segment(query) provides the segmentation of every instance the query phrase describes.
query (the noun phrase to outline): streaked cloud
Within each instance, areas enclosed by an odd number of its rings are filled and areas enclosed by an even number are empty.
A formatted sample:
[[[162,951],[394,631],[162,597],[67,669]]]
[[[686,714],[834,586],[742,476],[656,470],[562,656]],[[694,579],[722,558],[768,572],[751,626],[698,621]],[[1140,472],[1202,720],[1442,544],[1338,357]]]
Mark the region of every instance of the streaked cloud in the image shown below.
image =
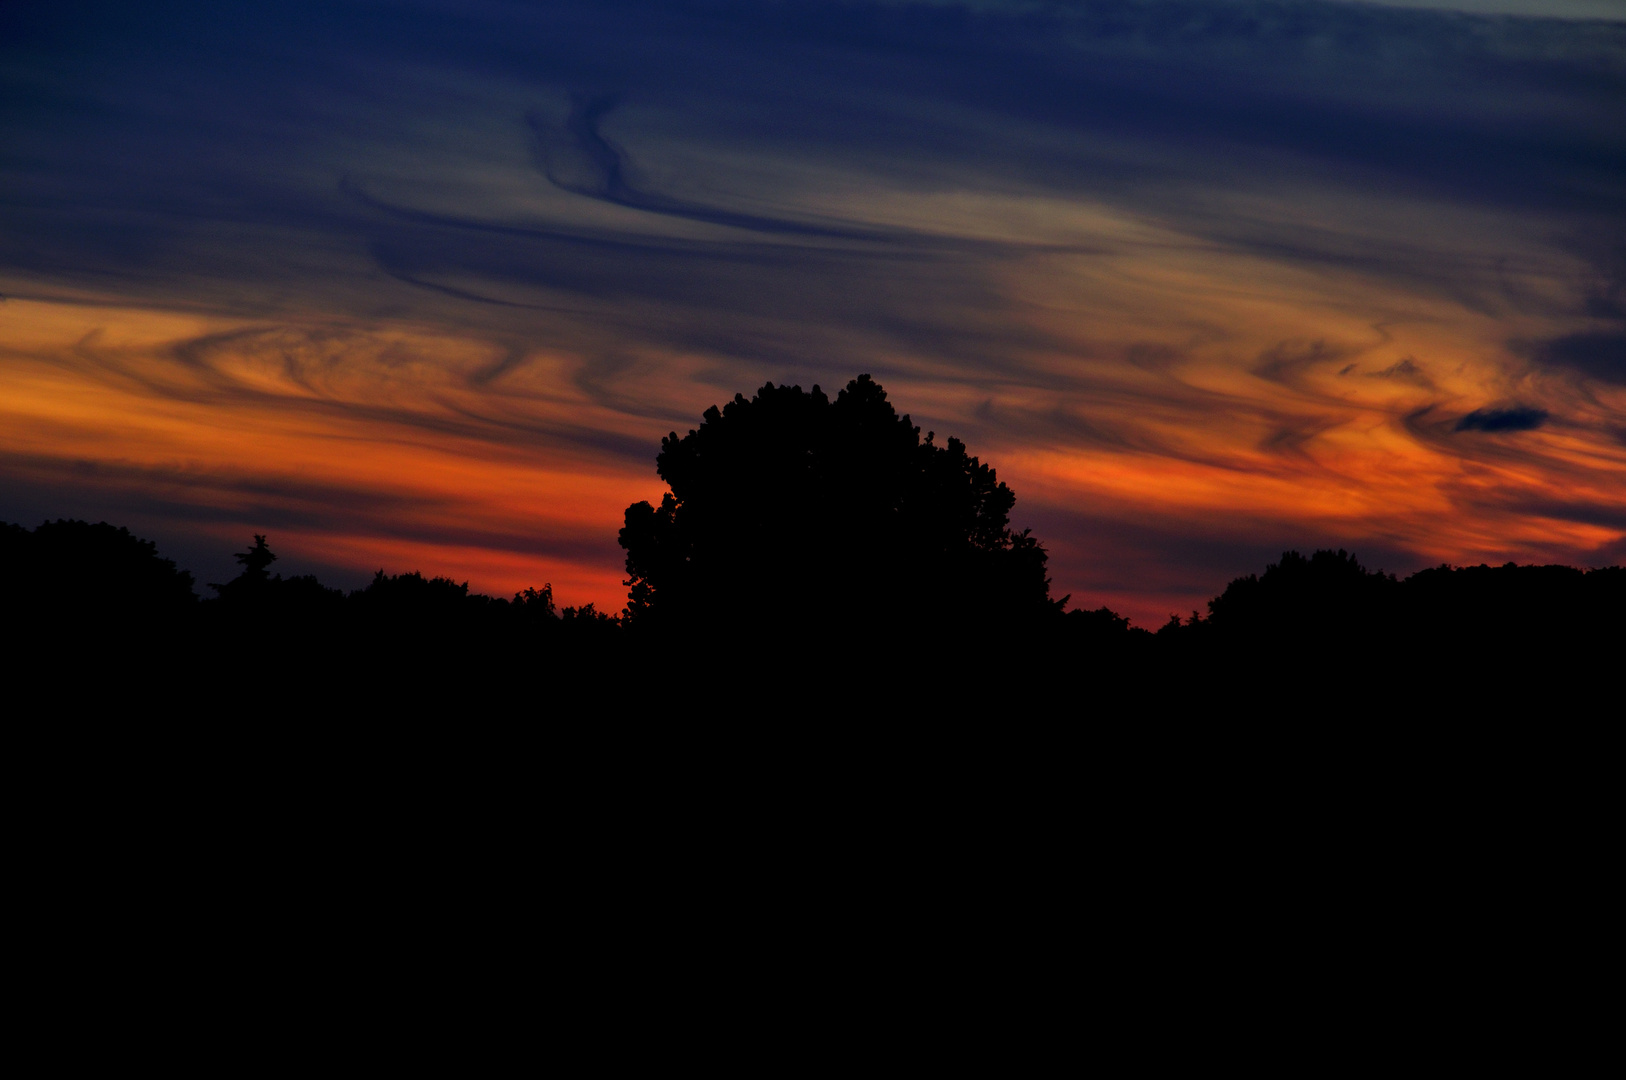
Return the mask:
[[[1548,419],[1549,415],[1546,410],[1524,405],[1512,405],[1504,408],[1486,408],[1476,409],[1463,416],[1454,427],[1454,431],[1512,432],[1529,431],[1538,428]]]
[[[497,591],[552,577],[563,600],[613,606],[620,591],[615,525],[625,503],[658,492],[652,463],[660,435],[694,425],[704,407],[769,379],[833,387],[870,370],[922,427],[962,436],[1018,490],[1018,511],[1052,547],[1057,588],[1161,622],[1287,546],[1342,545],[1399,570],[1447,559],[1597,561],[1620,549],[1625,427],[1626,24],[1343,3],[1179,1],[1132,3],[289,4],[261,10],[182,5],[8,12],[0,46],[0,389],[6,500],[35,508],[48,490],[228,542],[274,528],[321,566],[363,566],[380,550]]]

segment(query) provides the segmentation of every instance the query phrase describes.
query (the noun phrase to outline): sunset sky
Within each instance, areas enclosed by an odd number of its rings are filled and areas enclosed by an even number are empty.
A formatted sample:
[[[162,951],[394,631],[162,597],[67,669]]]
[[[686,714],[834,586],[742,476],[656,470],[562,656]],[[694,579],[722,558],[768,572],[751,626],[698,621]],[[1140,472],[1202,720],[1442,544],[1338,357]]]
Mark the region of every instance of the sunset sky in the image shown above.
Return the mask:
[[[616,532],[627,504],[664,491],[653,467],[661,436],[695,427],[704,408],[773,381],[835,389],[869,371],[922,430],[960,437],[1017,492],[1013,521],[1048,547],[1054,593],[1155,626],[1292,548],[1344,547],[1397,574],[1444,562],[1626,562],[1626,0],[1453,0],[1376,4],[1305,0],[881,0],[877,2],[324,2],[268,4],[4,4],[0,27],[0,521],[76,517],[127,525],[206,581],[226,581],[253,533],[268,533],[280,570],[355,588],[378,569],[448,575],[495,595],[551,581],[560,601],[620,610],[626,596]]]

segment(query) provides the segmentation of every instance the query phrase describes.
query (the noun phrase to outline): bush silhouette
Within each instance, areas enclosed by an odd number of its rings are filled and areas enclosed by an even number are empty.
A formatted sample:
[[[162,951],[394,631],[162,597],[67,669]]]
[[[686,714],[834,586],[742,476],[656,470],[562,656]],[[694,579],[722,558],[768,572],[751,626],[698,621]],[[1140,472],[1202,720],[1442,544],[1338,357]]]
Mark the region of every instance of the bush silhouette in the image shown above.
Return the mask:
[[[626,553],[629,593],[626,615],[631,626],[695,626],[715,630],[832,633],[884,632],[905,625],[927,631],[951,625],[1006,631],[1011,625],[1055,614],[1061,603],[1049,600],[1045,549],[1026,531],[1013,533],[1008,520],[1016,495],[955,438],[942,445],[897,414],[880,385],[862,374],[831,400],[818,387],[764,385],[750,401],[743,396],[706,411],[699,428],[663,439],[656,470],[670,488],[658,507],[643,501],[628,507],[619,540]]]

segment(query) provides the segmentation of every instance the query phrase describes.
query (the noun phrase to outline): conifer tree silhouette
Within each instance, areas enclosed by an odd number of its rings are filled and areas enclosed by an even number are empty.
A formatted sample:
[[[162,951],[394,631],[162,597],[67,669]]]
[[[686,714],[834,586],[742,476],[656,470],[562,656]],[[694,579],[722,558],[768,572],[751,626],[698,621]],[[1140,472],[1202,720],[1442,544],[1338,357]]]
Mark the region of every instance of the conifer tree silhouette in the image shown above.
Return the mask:
[[[216,591],[220,600],[229,604],[240,604],[262,599],[271,584],[269,567],[278,557],[268,547],[266,534],[254,534],[254,543],[245,551],[234,553],[233,557],[243,568],[237,578],[223,584],[209,583],[209,587]]]
[[[266,581],[269,575],[269,565],[278,558],[269,548],[264,534],[254,534],[254,543],[247,551],[234,554],[234,559],[244,566],[244,576]]]

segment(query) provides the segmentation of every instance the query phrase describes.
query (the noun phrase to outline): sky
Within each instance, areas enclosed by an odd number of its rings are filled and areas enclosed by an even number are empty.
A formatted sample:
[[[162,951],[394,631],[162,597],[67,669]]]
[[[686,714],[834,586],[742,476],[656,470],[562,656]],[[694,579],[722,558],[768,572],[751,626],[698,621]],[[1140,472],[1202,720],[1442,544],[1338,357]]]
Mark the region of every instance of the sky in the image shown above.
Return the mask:
[[[0,25],[0,521],[76,517],[127,525],[205,581],[226,581],[253,533],[267,533],[282,570],[356,588],[378,569],[447,575],[498,596],[550,581],[561,603],[623,605],[622,511],[665,490],[653,468],[661,436],[695,428],[704,409],[772,381],[834,390],[867,371],[923,430],[959,437],[1017,492],[1013,521],[1046,544],[1055,594],[1156,626],[1290,549],[1341,548],[1399,575],[1441,563],[1626,561],[1626,0],[1460,0],[1447,4],[1278,0],[449,3],[282,3],[4,5]]]

